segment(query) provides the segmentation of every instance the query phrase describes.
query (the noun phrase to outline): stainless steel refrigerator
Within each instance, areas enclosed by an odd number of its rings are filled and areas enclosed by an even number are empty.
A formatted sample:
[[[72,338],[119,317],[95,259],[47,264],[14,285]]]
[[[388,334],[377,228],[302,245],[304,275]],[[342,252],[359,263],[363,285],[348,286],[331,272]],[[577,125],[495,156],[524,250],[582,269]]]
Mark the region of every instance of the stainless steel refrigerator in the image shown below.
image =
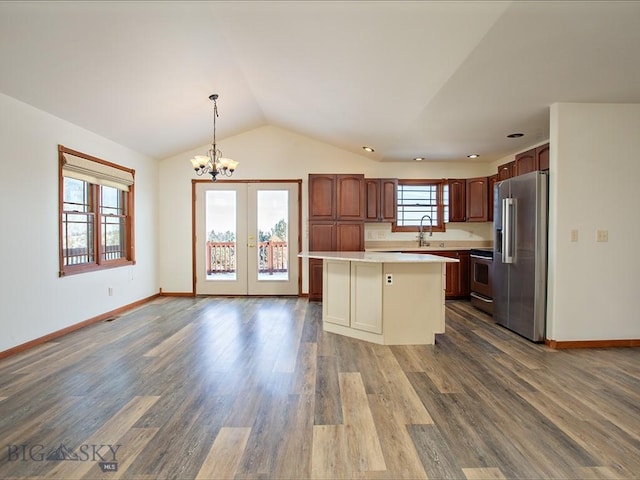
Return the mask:
[[[499,182],[495,185],[494,206],[494,238],[493,287],[494,319],[503,326],[535,342],[543,341],[545,337],[547,274],[548,177],[546,172],[535,171]]]

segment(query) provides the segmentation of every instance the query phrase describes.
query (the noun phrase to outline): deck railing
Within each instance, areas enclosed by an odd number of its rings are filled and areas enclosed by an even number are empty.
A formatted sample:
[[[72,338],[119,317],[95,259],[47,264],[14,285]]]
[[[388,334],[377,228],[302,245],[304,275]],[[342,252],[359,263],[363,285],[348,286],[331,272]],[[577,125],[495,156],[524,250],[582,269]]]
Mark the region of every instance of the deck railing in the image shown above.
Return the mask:
[[[208,275],[219,273],[233,273],[236,269],[236,242],[212,242],[210,241],[206,243],[206,270]],[[288,247],[287,242],[281,241],[258,242],[258,247],[259,273],[265,273],[272,274],[278,272],[286,272],[288,269]]]
[[[95,262],[93,254],[90,257],[88,247],[74,247],[74,248],[63,249],[63,257],[65,265],[75,265]],[[124,257],[124,248],[118,245],[107,245],[104,249],[104,260],[116,260]]]

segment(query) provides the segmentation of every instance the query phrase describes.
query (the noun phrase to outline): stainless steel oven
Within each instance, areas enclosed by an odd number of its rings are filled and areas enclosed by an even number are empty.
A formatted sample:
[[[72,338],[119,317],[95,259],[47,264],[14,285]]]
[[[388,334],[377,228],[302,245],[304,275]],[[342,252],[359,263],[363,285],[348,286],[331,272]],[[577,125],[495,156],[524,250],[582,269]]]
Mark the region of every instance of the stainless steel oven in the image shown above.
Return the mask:
[[[471,249],[470,254],[470,268],[471,272],[470,287],[471,303],[477,308],[490,314],[493,314],[492,283],[493,257],[493,249]]]

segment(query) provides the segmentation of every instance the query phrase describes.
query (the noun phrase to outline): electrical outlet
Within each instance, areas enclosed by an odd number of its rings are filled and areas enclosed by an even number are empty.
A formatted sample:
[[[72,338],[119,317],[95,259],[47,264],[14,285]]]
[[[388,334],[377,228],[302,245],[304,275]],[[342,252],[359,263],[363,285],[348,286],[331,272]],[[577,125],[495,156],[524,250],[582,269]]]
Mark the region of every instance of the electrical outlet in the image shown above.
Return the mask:
[[[113,289],[114,288],[110,287],[108,289],[108,296],[113,296]]]
[[[596,241],[599,242],[608,242],[608,230],[597,230],[596,235]]]
[[[392,285],[393,283],[393,275],[391,274],[386,274],[386,285]]]
[[[572,229],[571,232],[570,238],[571,242],[578,242],[578,230],[576,229]]]

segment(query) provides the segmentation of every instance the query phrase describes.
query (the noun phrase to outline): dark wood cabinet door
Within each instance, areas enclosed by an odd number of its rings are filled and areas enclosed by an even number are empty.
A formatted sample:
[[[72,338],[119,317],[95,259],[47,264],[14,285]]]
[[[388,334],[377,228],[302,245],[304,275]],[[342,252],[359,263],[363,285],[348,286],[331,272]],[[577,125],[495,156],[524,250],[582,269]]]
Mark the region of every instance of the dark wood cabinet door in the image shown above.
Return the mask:
[[[499,166],[498,169],[498,180],[503,180],[508,179],[514,176],[515,162],[516,161],[513,161]]]
[[[336,190],[337,194],[336,201],[336,220],[365,221],[365,192],[364,175],[360,174],[338,174],[336,177]]]
[[[397,218],[397,190],[398,180],[394,178],[386,178],[382,179],[376,178],[368,178],[364,180],[365,184],[366,198],[365,221],[370,222],[395,222]]]
[[[321,174],[309,174],[308,194],[309,210],[309,221],[334,220],[336,215],[336,176],[331,174],[327,175]]]
[[[379,221],[381,216],[380,207],[381,185],[380,179],[365,179],[366,203],[365,220],[369,222],[375,222]]]
[[[515,156],[515,171],[514,176],[522,175],[523,174],[538,170],[538,165],[535,148],[525,152],[521,152]]]
[[[448,179],[449,193],[449,222],[464,222],[466,219],[466,181],[463,179]]]
[[[395,222],[397,219],[397,197],[398,179],[395,178],[380,179],[380,191],[381,195],[380,200],[380,219],[384,222]]]
[[[449,299],[458,297],[457,296],[459,280],[459,263],[447,263],[445,267],[446,276],[445,283],[445,298]],[[457,252],[451,251],[446,252],[437,252],[436,255],[452,258],[457,258]]]
[[[536,147],[535,153],[537,158],[538,166],[538,170],[549,170],[549,144],[545,144],[538,147]]]
[[[488,220],[488,212],[489,208],[488,199],[488,177],[477,177],[477,178],[466,179],[466,218],[468,222],[484,222]]]
[[[458,264],[454,263],[447,263],[446,266],[445,292],[445,298],[447,299],[456,298],[456,287],[458,283],[458,275],[459,269]]]
[[[447,263],[445,267],[446,272],[445,287],[445,299],[465,298],[469,296],[470,292],[470,275],[469,271],[470,265],[469,251],[430,251],[424,253],[430,253],[435,255],[458,259],[459,263]]]
[[[336,222],[336,251],[364,251],[364,223],[360,222]]]
[[[459,263],[458,264],[458,277],[457,290],[454,294],[458,297],[464,298],[470,296],[470,255],[468,251],[459,251],[458,254]]]
[[[494,217],[494,210],[495,186],[498,181],[498,173],[488,177],[488,221],[493,221]]]
[[[309,301],[322,301],[323,272],[323,259],[309,259]]]
[[[336,226],[335,222],[309,222],[309,251],[334,251],[336,248]]]

